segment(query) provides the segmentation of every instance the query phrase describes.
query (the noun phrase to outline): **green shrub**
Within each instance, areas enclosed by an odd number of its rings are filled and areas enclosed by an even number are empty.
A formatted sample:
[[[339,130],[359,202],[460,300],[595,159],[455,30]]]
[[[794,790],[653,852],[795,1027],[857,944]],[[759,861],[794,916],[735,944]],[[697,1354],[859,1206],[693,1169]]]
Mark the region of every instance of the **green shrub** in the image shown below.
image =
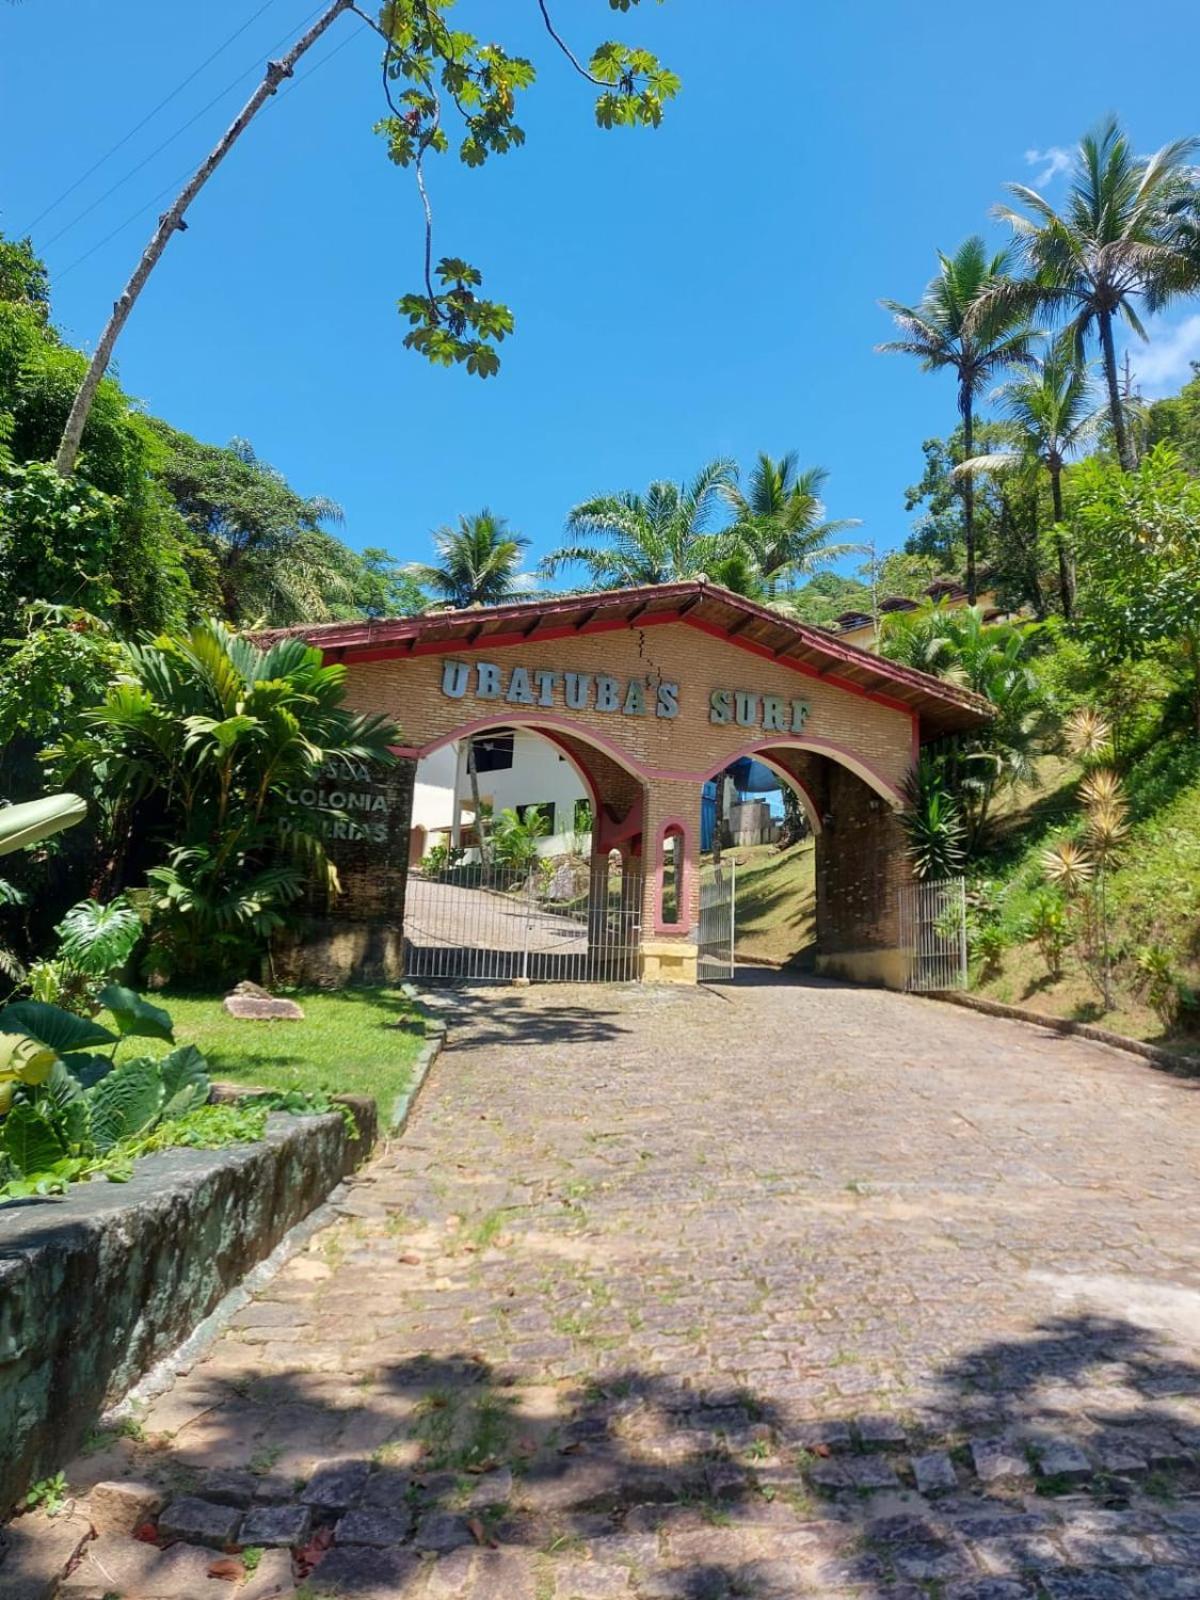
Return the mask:
[[[1073,940],[1073,933],[1066,905],[1061,897],[1048,890],[1040,893],[1035,899],[1028,926],[1028,934],[1037,945],[1050,977],[1056,981],[1062,976],[1063,957]]]
[[[1141,987],[1149,1004],[1165,1029],[1171,1029],[1179,1015],[1182,985],[1176,971],[1172,952],[1157,942],[1144,948],[1137,955],[1136,962],[1141,978]]]
[[[114,1027],[37,1000],[19,1001],[0,1010],[0,1095],[0,1200],[48,1192],[96,1172],[124,1168],[120,1147],[206,1105],[211,1087],[205,1059],[193,1045],[178,1047],[156,1061],[140,1055],[117,1061],[121,1043],[134,1037],[175,1043],[170,1015],[115,983],[103,989],[99,998]]]

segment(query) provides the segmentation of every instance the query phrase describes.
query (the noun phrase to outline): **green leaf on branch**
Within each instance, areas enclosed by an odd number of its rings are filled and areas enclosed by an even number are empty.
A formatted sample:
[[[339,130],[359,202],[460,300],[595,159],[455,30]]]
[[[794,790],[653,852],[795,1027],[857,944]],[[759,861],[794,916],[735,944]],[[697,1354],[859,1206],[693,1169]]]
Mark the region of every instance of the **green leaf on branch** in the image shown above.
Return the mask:
[[[20,1176],[27,1176],[51,1167],[65,1155],[65,1149],[51,1126],[35,1106],[23,1102],[14,1105],[0,1128],[0,1147]]]
[[[120,1140],[149,1127],[158,1117],[162,1103],[163,1088],[162,1075],[156,1062],[138,1058],[123,1063],[89,1092],[91,1135],[98,1151],[105,1152]]]
[[[0,1013],[0,1033],[24,1033],[59,1054],[117,1043],[117,1036],[99,1024],[47,1003],[32,1001],[20,1001],[4,1008]]]
[[[158,1062],[162,1080],[162,1115],[164,1119],[181,1117],[207,1103],[211,1087],[206,1060],[196,1047],[191,1044],[177,1048]]]
[[[168,1012],[146,1001],[134,991],[121,985],[110,984],[101,991],[100,1001],[113,1016],[122,1037],[134,1036],[158,1039],[174,1043],[173,1023]]]

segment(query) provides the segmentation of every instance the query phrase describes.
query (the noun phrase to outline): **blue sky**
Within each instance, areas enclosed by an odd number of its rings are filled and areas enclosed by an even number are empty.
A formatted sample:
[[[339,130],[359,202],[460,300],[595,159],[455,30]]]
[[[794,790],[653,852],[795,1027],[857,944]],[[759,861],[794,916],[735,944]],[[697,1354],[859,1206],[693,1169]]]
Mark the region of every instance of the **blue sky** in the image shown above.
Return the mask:
[[[503,43],[536,56],[540,79],[524,106],[527,147],[474,173],[445,160],[432,171],[439,252],[463,254],[484,269],[486,290],[515,307],[518,328],[495,380],[432,369],[402,348],[396,297],[419,284],[419,211],[410,176],[391,167],[371,126],[380,112],[375,40],[355,18],[343,18],[310,58],[309,71],[264,112],[192,209],[189,231],[172,242],[118,347],[124,385],[170,421],[214,442],[242,435],[305,492],[328,494],[346,507],[348,540],[422,558],[431,527],[488,503],[543,551],[557,542],[567,508],[586,495],[688,474],[709,457],[795,450],[830,469],[830,513],[860,517],[882,550],[906,535],[902,488],[919,474],[921,439],[953,423],[952,385],[872,348],[889,330],[877,297],[917,298],[941,248],[982,227],[1005,179],[1044,179],[1051,196],[1062,191],[1054,153],[1112,108],[1144,150],[1200,127],[1195,85],[1200,19],[1193,0],[1162,0],[1144,15],[1117,5],[1008,4],[1000,27],[993,8],[884,2],[804,7],[795,0],[672,0],[614,16],[601,0],[559,0],[555,19],[581,50],[610,35],[651,45],[684,77],[684,91],[660,131],[602,133],[593,126],[589,95],[540,34],[534,0],[460,0],[463,26],[503,15]],[[91,343],[168,195],[246,97],[263,60],[313,12],[305,0],[235,1],[176,7],[157,0],[73,0],[70,8],[29,0],[0,8],[0,229],[19,232],[242,23],[254,19],[216,61],[32,230],[54,273],[55,317],[74,341]],[[1173,314],[1139,363],[1152,393],[1174,389],[1200,354],[1200,302]]]

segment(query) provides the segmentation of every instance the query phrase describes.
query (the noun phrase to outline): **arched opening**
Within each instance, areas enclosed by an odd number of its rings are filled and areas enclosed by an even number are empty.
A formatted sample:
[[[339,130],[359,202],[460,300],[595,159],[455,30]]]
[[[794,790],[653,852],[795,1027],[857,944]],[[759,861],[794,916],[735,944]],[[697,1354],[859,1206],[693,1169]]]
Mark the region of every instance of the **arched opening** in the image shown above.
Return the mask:
[[[497,719],[468,725],[417,754],[412,829],[426,828],[430,843],[408,880],[404,924],[406,970],[413,978],[498,981],[637,976],[642,901],[640,839],[642,782],[578,730],[558,721]]]
[[[802,740],[754,743],[706,779],[706,791],[719,786],[709,808],[711,821],[703,840],[700,883],[700,976],[720,979],[740,965],[785,971],[840,970],[839,961],[870,972],[870,949],[863,945],[862,927],[867,923],[881,930],[879,944],[886,944],[895,909],[894,884],[902,857],[895,814],[899,797],[866,760],[824,741]]]

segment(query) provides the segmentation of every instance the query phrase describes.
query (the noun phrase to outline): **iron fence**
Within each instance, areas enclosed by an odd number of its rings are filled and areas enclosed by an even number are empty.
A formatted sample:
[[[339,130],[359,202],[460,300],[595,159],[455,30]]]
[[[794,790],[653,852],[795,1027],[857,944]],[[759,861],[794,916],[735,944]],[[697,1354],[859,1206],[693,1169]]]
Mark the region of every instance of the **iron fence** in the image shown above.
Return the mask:
[[[624,982],[639,978],[642,911],[642,877],[615,868],[567,862],[552,866],[538,862],[528,869],[485,868],[480,864],[452,867],[434,873],[415,868],[408,877],[404,924],[406,975],[415,979],[498,983],[524,981]]]
[[[899,900],[901,945],[909,954],[908,990],[919,992],[966,988],[968,971],[965,878],[955,877],[936,881],[916,881],[902,886]]]

